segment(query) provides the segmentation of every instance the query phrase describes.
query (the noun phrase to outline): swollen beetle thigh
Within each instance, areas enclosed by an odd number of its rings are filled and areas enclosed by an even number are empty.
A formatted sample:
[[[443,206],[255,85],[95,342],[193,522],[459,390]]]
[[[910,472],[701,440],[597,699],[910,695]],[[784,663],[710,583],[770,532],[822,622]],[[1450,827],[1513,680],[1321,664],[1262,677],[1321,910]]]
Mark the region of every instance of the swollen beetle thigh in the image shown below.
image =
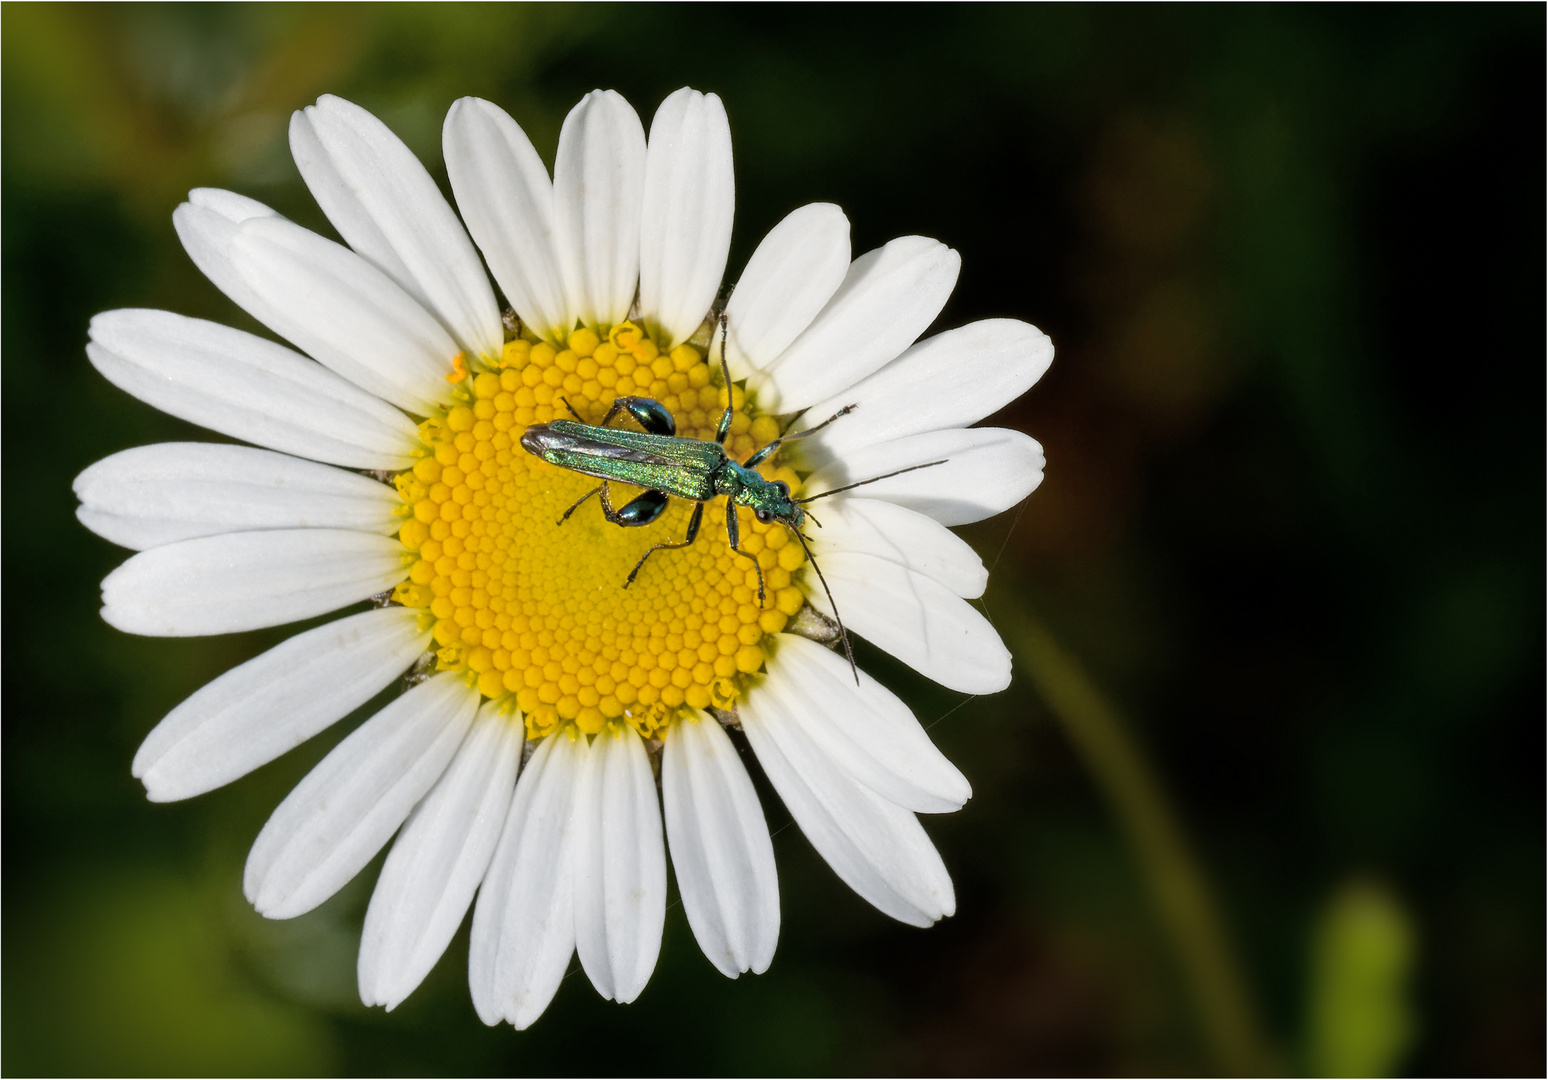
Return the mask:
[[[623,527],[635,527],[649,525],[657,519],[669,504],[669,496],[659,491],[650,490],[643,493],[617,510],[615,515],[608,520]]]

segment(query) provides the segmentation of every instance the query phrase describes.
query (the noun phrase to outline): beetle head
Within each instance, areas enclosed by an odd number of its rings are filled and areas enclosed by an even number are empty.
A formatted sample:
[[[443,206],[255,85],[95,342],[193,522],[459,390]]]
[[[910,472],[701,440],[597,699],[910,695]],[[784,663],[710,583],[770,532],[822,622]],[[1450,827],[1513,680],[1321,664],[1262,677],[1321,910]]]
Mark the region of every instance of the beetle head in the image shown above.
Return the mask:
[[[799,530],[806,516],[800,506],[792,499],[789,486],[782,479],[759,485],[757,489],[748,492],[746,500],[760,523],[767,524],[777,521],[792,529]]]

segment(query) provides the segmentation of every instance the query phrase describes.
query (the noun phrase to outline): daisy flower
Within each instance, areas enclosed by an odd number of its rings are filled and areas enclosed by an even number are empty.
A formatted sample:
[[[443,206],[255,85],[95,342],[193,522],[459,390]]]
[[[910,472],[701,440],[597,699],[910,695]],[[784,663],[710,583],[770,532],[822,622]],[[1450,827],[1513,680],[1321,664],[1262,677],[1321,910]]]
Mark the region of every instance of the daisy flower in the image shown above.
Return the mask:
[[[661,104],[649,132],[618,93],[592,92],[565,119],[551,178],[519,125],[489,101],[460,99],[444,122],[444,154],[461,221],[420,162],[376,117],[334,96],[294,115],[289,139],[303,178],[345,244],[320,237],[237,193],[197,189],[173,216],[188,255],[229,297],[291,346],[171,312],[121,309],[93,319],[87,356],[110,382],[162,410],[250,445],[175,443],[130,449],[91,466],[75,482],[83,524],[136,553],[103,581],[103,618],[125,632],[163,636],[222,634],[290,623],[374,599],[372,607],[299,634],[198,690],[151,731],[132,764],[153,801],[190,798],[236,779],[319,733],[407,674],[405,692],[343,739],[277,808],[251,849],[243,889],[262,915],[289,919],[320,905],[392,841],[365,919],[358,969],[361,999],[393,1008],[421,983],[473,906],[469,971],[473,1003],[484,1022],[529,1026],[546,1008],[575,953],[599,994],[626,1003],[643,992],[660,951],[669,849],[687,919],[708,960],[730,977],[771,964],[780,918],[774,855],[763,811],[728,727],[739,728],[791,815],[839,877],[888,916],[923,927],[955,911],[951,878],[915,815],[959,809],[971,792],[900,699],[832,651],[836,621],[945,686],[975,695],[1006,687],[1011,659],[995,632],[970,604],[987,582],[982,561],[946,527],[982,519],[1019,502],[1041,480],[1042,450],[1023,433],[968,426],[1026,391],[1052,359],[1049,339],[1026,323],[990,319],[917,342],[954,287],[959,256],[935,240],[906,236],[852,260],[846,217],[831,204],[797,208],[759,244],[723,307],[730,388],[721,384],[716,302],[729,253],[734,185],[728,120],[719,98],[683,88]],[[596,424],[617,396],[652,397],[672,412],[680,437],[711,439],[728,394],[735,411],[726,450],[735,460],[848,404],[854,412],[760,465],[763,475],[811,495],[925,462],[946,462],[834,495],[810,525],[810,550],[832,589],[831,603],[801,546],[780,524],[741,519],[742,557],[714,527],[693,546],[657,554],[627,589],[624,579],[648,545],[681,540],[692,504],[675,502],[649,527],[620,529],[589,506],[559,522],[593,482],[522,450],[524,429],[574,412]]]

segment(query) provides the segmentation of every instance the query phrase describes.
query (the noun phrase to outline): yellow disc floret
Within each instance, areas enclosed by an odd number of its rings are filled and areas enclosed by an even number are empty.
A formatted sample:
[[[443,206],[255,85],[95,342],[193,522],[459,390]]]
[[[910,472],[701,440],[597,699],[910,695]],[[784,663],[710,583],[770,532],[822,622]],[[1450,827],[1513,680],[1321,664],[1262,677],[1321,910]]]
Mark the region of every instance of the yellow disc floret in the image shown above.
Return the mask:
[[[629,588],[623,588],[629,572],[651,544],[683,540],[694,503],[675,500],[652,525],[628,529],[609,523],[591,503],[560,524],[560,515],[599,481],[546,463],[520,446],[526,426],[568,416],[566,401],[588,422],[598,423],[616,396],[651,396],[672,411],[680,437],[712,440],[727,393],[700,351],[685,343],[664,354],[639,326],[624,322],[603,338],[590,328],[572,332],[565,348],[519,339],[506,344],[498,370],[472,373],[458,383],[458,402],[419,427],[430,453],[394,480],[407,510],[399,538],[418,559],[392,599],[427,613],[440,670],[463,670],[488,699],[515,699],[534,738],[570,721],[587,734],[601,731],[608,720],[625,720],[645,737],[659,737],[680,707],[729,707],[764,661],[764,638],[780,631],[805,601],[790,579],[806,555],[781,524],[760,525],[746,509],[739,510],[741,545],[763,570],[767,599],[760,608],[756,571],[729,549],[724,532],[724,499],[706,508],[704,528],[694,546],[654,554]],[[725,450],[740,461],[779,433],[773,417],[749,415],[742,388],[732,387],[734,416]],[[793,470],[766,464],[760,472],[798,488]],[[615,482],[612,501],[620,507],[641,490]]]

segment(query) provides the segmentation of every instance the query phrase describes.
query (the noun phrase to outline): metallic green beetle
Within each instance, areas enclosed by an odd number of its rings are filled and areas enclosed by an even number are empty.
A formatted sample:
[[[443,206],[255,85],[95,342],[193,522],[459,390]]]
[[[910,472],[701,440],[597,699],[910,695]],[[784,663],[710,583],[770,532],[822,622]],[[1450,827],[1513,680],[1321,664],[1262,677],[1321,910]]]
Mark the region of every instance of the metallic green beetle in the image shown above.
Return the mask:
[[[765,602],[764,574],[755,557],[741,549],[737,505],[748,506],[762,524],[777,521],[791,531],[803,546],[834,611],[840,640],[853,669],[853,655],[830,591],[801,528],[809,515],[800,504],[926,466],[919,465],[796,500],[785,482],[765,480],[755,469],[784,443],[811,435],[856,409],[850,404],[814,427],[773,440],[740,463],[729,458],[723,447],[734,415],[729,393],[731,382],[724,351],[724,327],[722,323],[722,370],[729,397],[713,442],[676,436],[676,424],[668,408],[651,398],[617,397],[598,426],[577,419],[530,425],[520,438],[523,448],[547,462],[603,481],[568,508],[559,520],[561,524],[592,496],[598,494],[607,521],[627,528],[648,525],[660,516],[672,496],[696,502],[684,541],[656,544],[646,550],[623,584],[628,588],[654,551],[690,546],[698,537],[706,501],[726,495],[726,534],[731,550],[752,562],[758,576],[760,608]],[[610,480],[648,488],[621,508],[615,508],[608,493]],[[619,412],[627,412],[646,430],[638,432],[606,426]]]

